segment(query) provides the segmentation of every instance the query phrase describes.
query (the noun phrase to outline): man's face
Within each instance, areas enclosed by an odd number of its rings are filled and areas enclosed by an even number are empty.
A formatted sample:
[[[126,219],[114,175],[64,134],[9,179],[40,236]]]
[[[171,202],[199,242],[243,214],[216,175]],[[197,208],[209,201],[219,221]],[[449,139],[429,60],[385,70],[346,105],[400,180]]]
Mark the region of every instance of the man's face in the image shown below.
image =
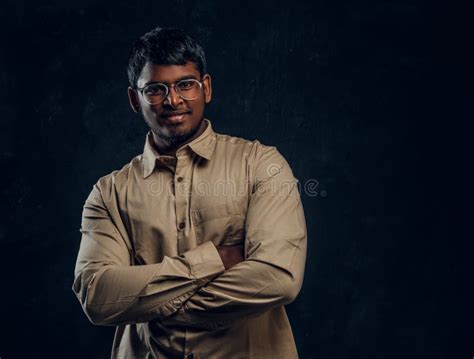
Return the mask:
[[[143,88],[149,84],[159,82],[169,86],[169,92],[167,97],[161,104],[151,105],[146,102],[142,94],[129,88],[129,96],[131,105],[135,112],[141,112],[145,121],[152,131],[155,141],[161,147],[176,147],[196,136],[202,128],[204,115],[205,104],[210,102],[212,93],[211,88],[211,77],[207,74],[201,78],[199,71],[194,63],[188,62],[184,65],[158,65],[147,62],[143,69],[137,82],[137,88]],[[193,100],[184,100],[176,93],[175,88],[170,88],[169,85],[173,84],[180,80],[190,78],[202,81],[203,85],[199,97]]]

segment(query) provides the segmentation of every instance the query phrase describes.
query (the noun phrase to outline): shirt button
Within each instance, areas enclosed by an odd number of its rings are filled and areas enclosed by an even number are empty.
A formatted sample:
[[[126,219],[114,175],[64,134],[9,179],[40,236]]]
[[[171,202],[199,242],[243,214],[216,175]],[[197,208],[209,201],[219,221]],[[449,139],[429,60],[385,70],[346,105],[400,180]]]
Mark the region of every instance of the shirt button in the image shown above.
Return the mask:
[[[185,223],[184,222],[180,222],[182,223],[179,223],[178,227],[179,229],[183,229],[185,227]]]
[[[177,181],[180,182],[183,180],[183,177],[179,176],[178,178],[177,176]]]

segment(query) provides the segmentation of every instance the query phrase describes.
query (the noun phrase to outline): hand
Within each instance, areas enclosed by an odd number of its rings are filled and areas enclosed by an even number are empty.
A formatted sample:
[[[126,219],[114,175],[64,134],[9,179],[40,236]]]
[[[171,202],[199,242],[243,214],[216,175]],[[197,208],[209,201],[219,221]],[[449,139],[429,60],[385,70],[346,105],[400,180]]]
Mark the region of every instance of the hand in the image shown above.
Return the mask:
[[[217,249],[226,270],[236,264],[244,260],[243,252],[244,252],[244,244],[236,244],[238,245],[217,246]]]

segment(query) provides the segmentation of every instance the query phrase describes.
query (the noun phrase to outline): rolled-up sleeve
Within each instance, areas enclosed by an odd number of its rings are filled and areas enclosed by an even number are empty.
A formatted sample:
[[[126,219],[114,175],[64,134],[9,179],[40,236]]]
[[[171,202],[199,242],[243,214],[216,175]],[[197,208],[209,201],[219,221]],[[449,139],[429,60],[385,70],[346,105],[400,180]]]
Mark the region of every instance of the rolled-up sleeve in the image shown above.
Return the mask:
[[[183,302],[214,277],[224,272],[224,266],[215,245],[211,242],[207,242],[176,257],[165,256],[161,263],[144,265],[132,265],[132,252],[129,238],[126,233],[118,228],[117,220],[113,220],[103,199],[100,188],[96,182],[83,207],[81,230],[82,236],[74,273],[74,280],[72,288],[89,320],[96,325],[118,325],[143,322],[156,318],[163,318],[172,314],[181,307]]]
[[[265,146],[256,157],[252,188],[246,220],[245,260],[232,267],[196,291],[177,312],[166,318],[166,322],[178,325],[194,326],[211,329],[229,326],[235,320],[248,316],[255,316],[274,307],[287,304],[293,301],[300,291],[303,281],[307,248],[307,232],[305,218],[297,180],[286,160],[274,146]]]

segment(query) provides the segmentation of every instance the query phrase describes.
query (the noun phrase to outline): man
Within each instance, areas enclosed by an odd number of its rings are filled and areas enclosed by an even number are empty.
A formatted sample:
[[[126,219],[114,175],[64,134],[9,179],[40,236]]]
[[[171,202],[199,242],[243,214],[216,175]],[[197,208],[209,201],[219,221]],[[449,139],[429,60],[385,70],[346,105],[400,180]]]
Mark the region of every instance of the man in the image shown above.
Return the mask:
[[[75,269],[74,291],[90,321],[95,324],[116,326],[111,358],[296,358],[298,354],[284,305],[293,301],[301,289],[305,265],[307,240],[305,218],[296,180],[288,163],[275,147],[215,132],[204,114],[205,105],[211,101],[212,85],[202,48],[181,30],[156,28],[138,39],[130,53],[128,71],[130,85],[128,93],[132,109],[141,115],[149,127],[143,152],[120,169],[100,178],[94,185],[84,205],[81,228],[82,238]]]

